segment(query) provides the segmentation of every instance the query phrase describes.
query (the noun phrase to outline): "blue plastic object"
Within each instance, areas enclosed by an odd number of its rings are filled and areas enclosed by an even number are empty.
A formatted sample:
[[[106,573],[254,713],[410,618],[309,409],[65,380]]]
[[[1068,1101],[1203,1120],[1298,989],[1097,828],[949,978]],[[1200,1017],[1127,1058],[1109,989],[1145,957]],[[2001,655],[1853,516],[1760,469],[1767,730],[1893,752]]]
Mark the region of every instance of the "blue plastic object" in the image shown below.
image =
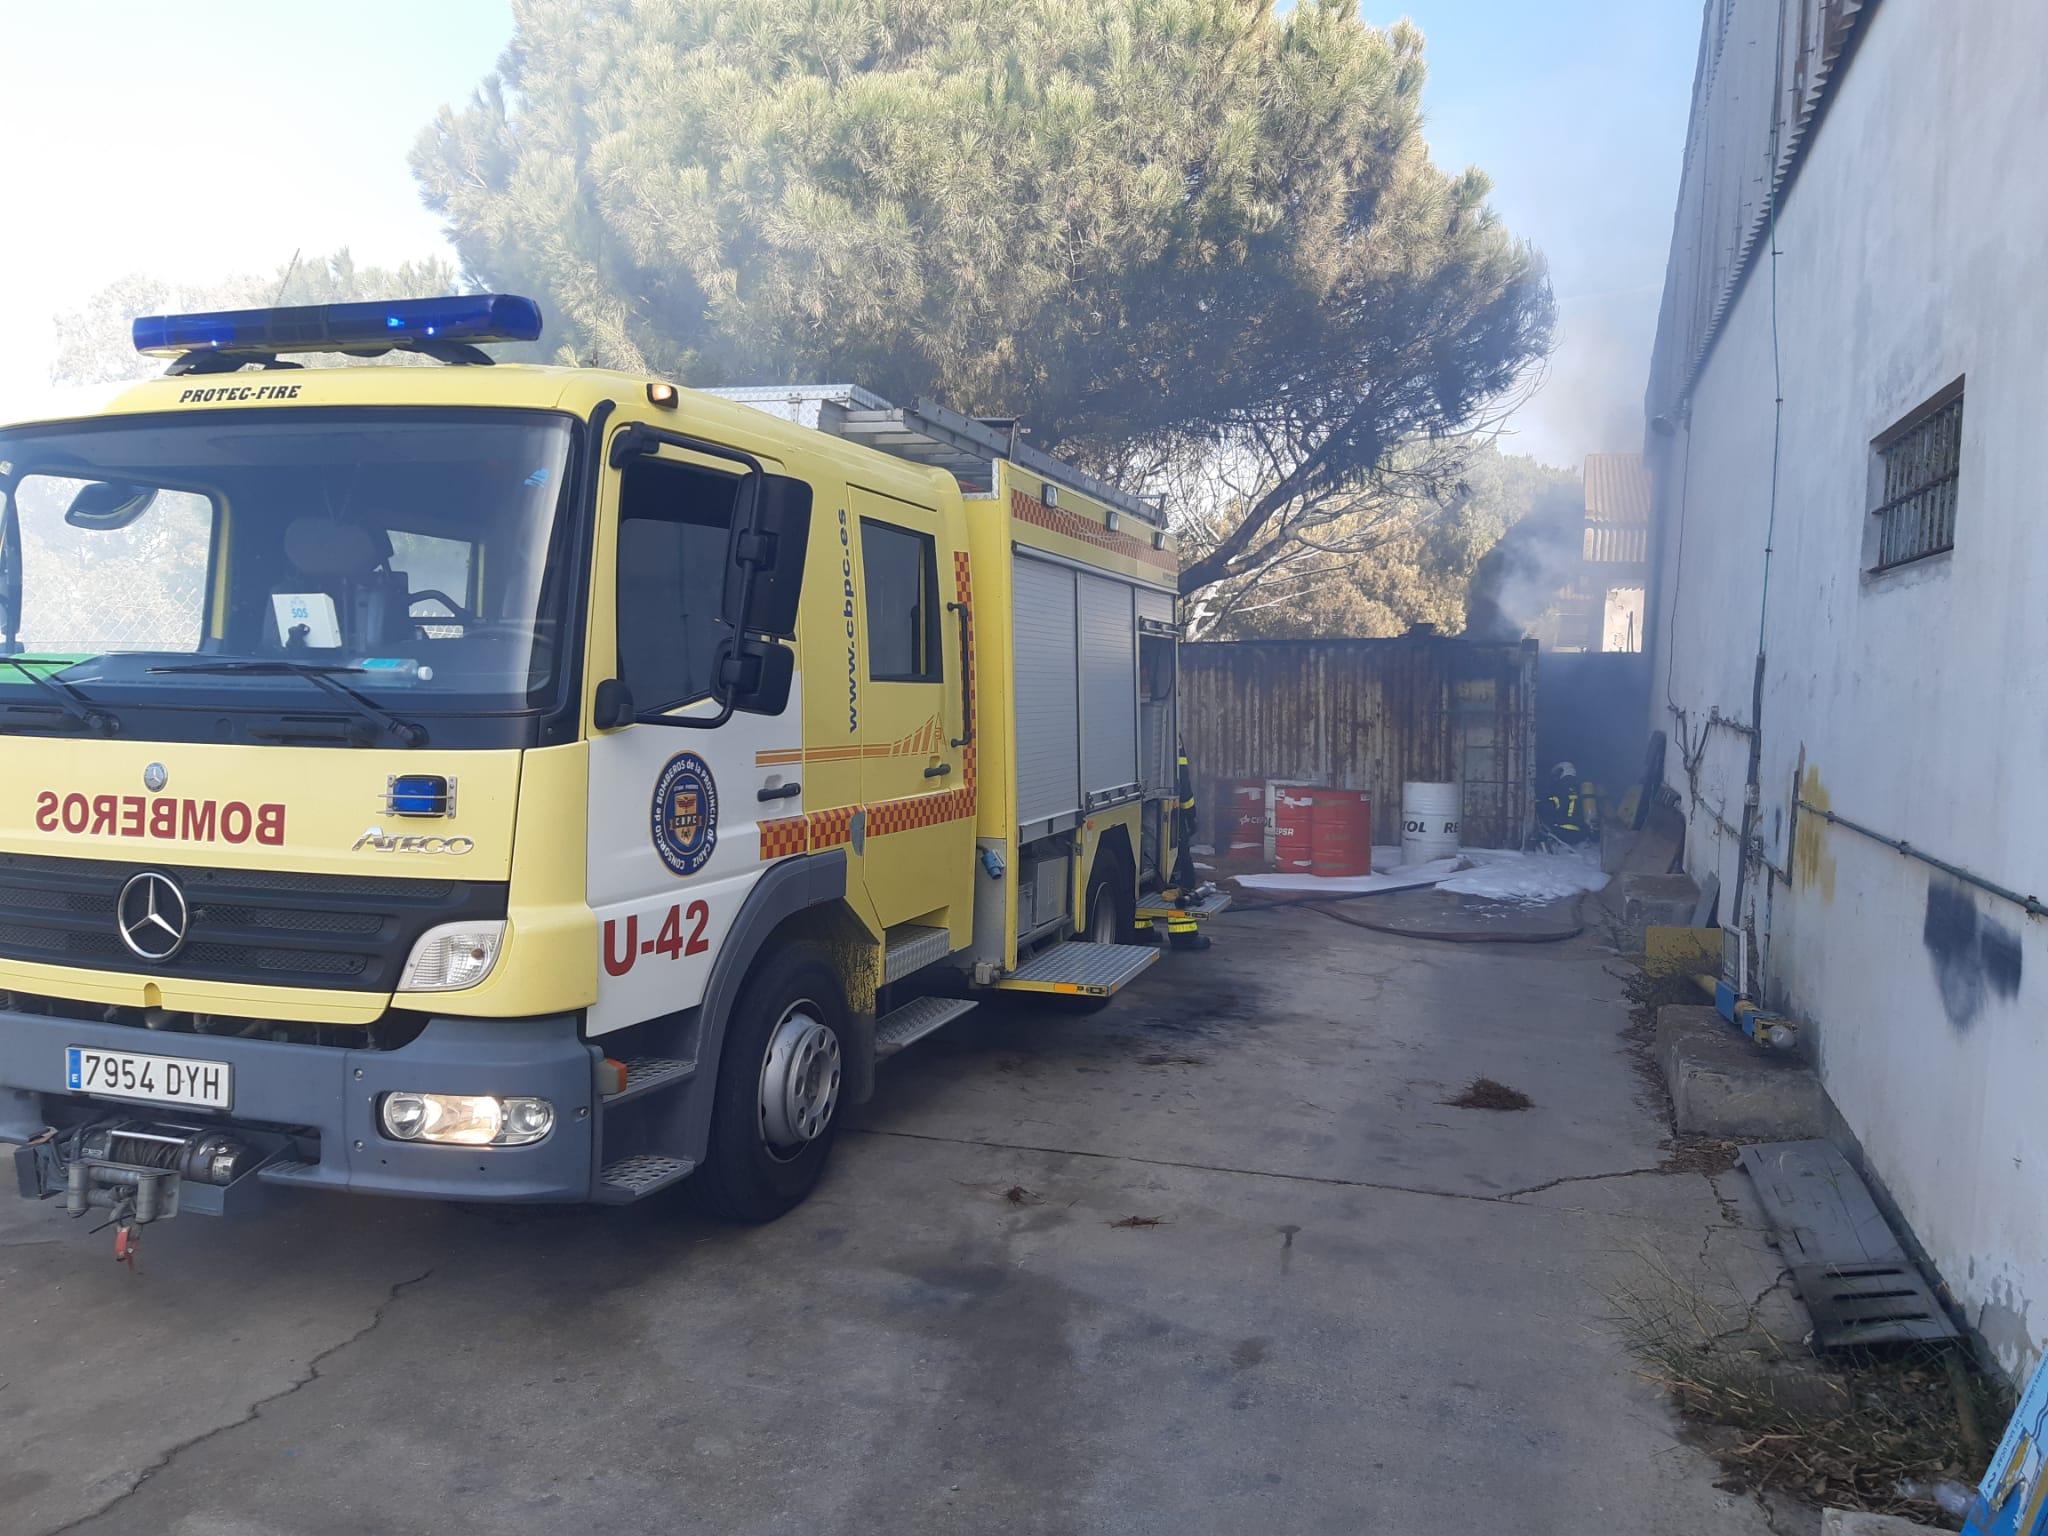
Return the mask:
[[[477,343],[534,341],[542,334],[541,310],[533,300],[515,295],[477,294],[428,298],[140,317],[133,322],[132,333],[136,351],[154,356],[209,351],[275,354],[287,352],[368,350],[426,342]]]
[[[437,775],[400,775],[391,780],[389,788],[389,811],[396,816],[437,817],[449,814],[450,784],[445,777]]]
[[[1984,1475],[1963,1528],[1965,1536],[2042,1536],[2048,1529],[2048,1433],[2048,1363],[2037,1367],[2010,1421]]]

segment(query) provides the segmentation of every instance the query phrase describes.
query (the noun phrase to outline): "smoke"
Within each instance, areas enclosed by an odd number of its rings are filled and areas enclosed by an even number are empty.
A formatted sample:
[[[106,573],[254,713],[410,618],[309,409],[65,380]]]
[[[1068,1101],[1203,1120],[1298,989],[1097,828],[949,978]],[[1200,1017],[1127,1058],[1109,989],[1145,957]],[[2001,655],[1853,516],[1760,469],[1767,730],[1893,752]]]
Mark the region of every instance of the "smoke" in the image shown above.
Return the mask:
[[[1509,450],[1529,454],[1547,463],[1576,468],[1588,453],[1635,451],[1643,439],[1642,400],[1657,323],[1661,282],[1647,286],[1608,292],[1560,296],[1557,344],[1547,363],[1541,385],[1509,424]],[[1662,249],[1656,258],[1661,272]]]
[[[1568,592],[1582,571],[1584,507],[1577,487],[1547,494],[1530,514],[1515,524],[1475,566],[1467,591],[1466,626],[1468,637],[1485,642],[1513,642],[1525,638],[1549,609]]]

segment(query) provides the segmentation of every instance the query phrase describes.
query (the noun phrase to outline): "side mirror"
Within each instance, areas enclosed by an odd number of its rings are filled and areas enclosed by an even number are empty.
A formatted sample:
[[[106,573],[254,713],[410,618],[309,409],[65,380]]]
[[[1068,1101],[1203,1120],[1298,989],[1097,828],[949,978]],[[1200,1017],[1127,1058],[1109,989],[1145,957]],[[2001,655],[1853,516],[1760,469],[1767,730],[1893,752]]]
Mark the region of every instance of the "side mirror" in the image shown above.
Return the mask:
[[[630,691],[624,682],[616,678],[607,678],[598,684],[594,700],[593,721],[595,728],[602,730],[620,729],[635,720],[635,709]]]
[[[64,521],[72,527],[91,530],[118,530],[131,524],[151,506],[158,493],[156,488],[117,482],[88,482],[75,493],[64,514]]]
[[[720,662],[720,678],[733,711],[773,716],[781,714],[787,706],[792,688],[794,653],[790,647],[779,642],[745,635],[727,649]]]
[[[722,610],[729,624],[743,634],[792,638],[796,627],[811,514],[811,488],[806,482],[781,475],[764,474],[753,477],[753,496],[741,495],[732,547],[733,564],[728,574]],[[751,586],[743,595],[747,560],[754,562]]]

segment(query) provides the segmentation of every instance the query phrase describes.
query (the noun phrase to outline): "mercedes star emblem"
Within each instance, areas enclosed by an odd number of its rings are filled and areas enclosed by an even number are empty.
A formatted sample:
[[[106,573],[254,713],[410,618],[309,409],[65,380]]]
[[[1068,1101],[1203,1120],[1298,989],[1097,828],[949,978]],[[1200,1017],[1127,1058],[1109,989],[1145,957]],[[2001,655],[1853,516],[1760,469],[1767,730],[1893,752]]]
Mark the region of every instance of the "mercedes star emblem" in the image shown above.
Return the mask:
[[[121,940],[132,953],[150,963],[165,963],[177,955],[186,943],[189,914],[187,899],[172,877],[150,870],[133,876],[122,888],[116,904],[116,923]]]
[[[145,787],[152,792],[159,792],[166,786],[168,776],[165,768],[160,762],[152,762],[146,766],[143,776]]]

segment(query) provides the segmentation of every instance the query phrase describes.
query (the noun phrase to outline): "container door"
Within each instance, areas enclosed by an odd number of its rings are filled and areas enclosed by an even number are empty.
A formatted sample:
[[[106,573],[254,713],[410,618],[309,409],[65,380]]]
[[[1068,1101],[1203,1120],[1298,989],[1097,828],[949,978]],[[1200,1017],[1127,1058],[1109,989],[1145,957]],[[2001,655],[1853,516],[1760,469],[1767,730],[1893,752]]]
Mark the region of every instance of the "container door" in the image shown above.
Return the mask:
[[[958,538],[939,511],[852,486],[847,489],[857,531],[864,658],[860,718],[862,808],[849,832],[876,918],[887,927],[950,909],[949,919],[966,942],[974,853],[974,764],[960,633],[964,622]]]

